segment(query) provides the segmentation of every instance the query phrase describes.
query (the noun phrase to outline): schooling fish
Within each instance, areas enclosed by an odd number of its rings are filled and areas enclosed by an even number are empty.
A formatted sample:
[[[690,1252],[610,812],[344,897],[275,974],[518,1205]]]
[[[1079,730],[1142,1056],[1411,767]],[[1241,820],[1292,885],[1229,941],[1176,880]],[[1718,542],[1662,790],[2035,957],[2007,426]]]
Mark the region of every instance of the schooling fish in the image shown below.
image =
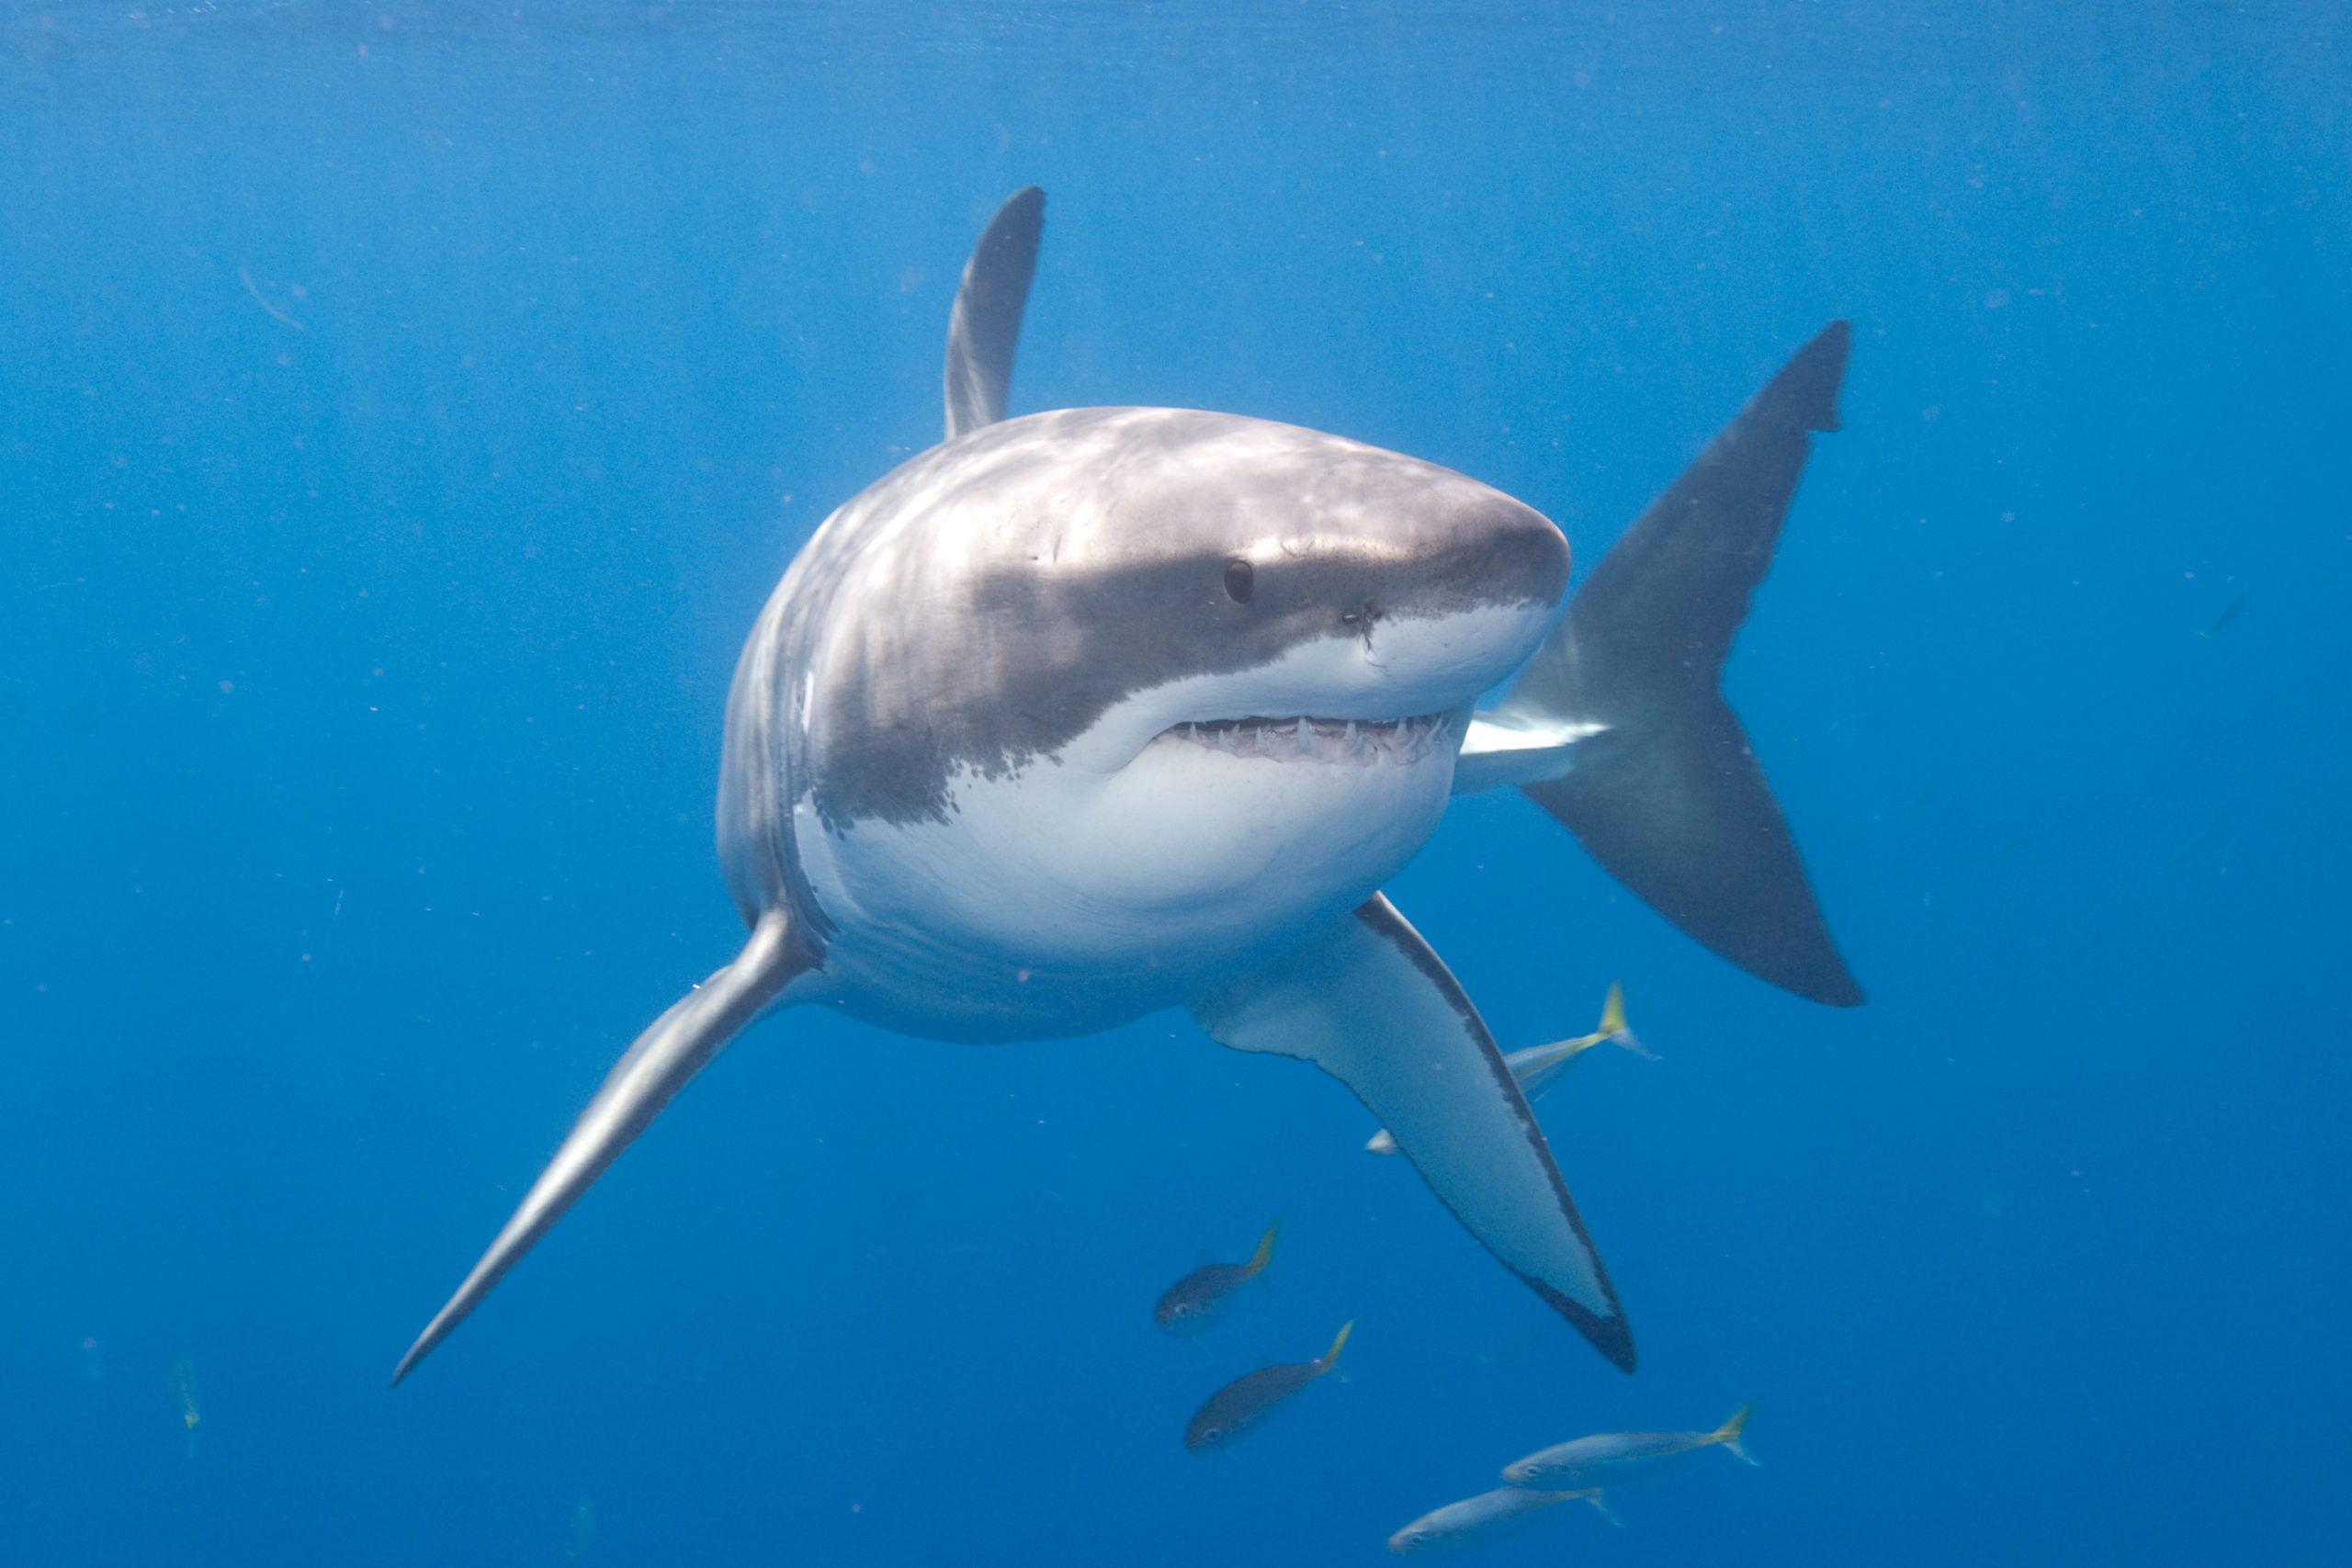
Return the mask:
[[[1623,1009],[1622,983],[1612,981],[1604,1002],[1604,1010],[1595,1033],[1510,1053],[1502,1059],[1511,1070],[1523,1096],[1531,1104],[1541,1097],[1582,1053],[1599,1043],[1613,1043],[1648,1059],[1656,1059],[1628,1026]],[[1367,1153],[1390,1156],[1400,1152],[1393,1135],[1384,1127],[1365,1144]]]
[[[1341,1327],[1325,1356],[1306,1363],[1272,1366],[1249,1373],[1218,1389],[1193,1416],[1184,1438],[1185,1447],[1198,1452],[1224,1446],[1250,1431],[1281,1403],[1333,1369],[1352,1328],[1351,1319]]]
[[[1249,1261],[1242,1264],[1206,1263],[1182,1278],[1164,1292],[1155,1307],[1155,1319],[1163,1329],[1177,1336],[1201,1333],[1214,1321],[1227,1297],[1269,1266],[1281,1224],[1279,1217],[1268,1225]]]
[[[1678,1456],[1717,1444],[1747,1464],[1757,1464],[1741,1445],[1740,1439],[1753,1405],[1745,1404],[1713,1432],[1643,1433],[1630,1432],[1589,1436],[1544,1449],[1505,1468],[1501,1478],[1511,1486],[1546,1491],[1616,1483]]]
[[[1455,1553],[1486,1545],[1512,1533],[1534,1514],[1566,1501],[1585,1500],[1615,1523],[1599,1488],[1555,1491],[1505,1487],[1442,1506],[1419,1517],[1394,1533],[1386,1542],[1389,1551],[1398,1555],[1436,1555]]]

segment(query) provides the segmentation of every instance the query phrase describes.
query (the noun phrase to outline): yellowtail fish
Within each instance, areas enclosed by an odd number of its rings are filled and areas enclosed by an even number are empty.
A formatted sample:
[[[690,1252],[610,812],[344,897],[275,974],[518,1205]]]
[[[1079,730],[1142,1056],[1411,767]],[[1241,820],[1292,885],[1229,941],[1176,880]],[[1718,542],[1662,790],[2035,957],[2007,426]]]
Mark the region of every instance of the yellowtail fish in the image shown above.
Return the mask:
[[[1211,1325],[1227,1297],[1248,1280],[1262,1273],[1270,1264],[1282,1222],[1277,1217],[1266,1229],[1249,1261],[1241,1264],[1213,1263],[1200,1267],[1173,1284],[1160,1297],[1155,1308],[1155,1319],[1165,1331],[1181,1336],[1197,1334]]]
[[[1722,1427],[1711,1432],[1630,1432],[1589,1436],[1544,1449],[1506,1467],[1501,1478],[1511,1486],[1548,1491],[1616,1483],[1683,1454],[1718,1444],[1748,1465],[1758,1463],[1745,1451],[1740,1440],[1753,1404],[1743,1404]]]
[[[195,1434],[201,1418],[194,1391],[194,1377],[192,1364],[187,1359],[183,1358],[175,1361],[169,1374],[170,1386],[180,1410],[187,1432],[189,1456],[195,1456]]]
[[[185,1426],[192,1432],[201,1419],[195,1396],[192,1363],[185,1358],[175,1361],[170,1373],[170,1386],[180,1409]]]
[[[1191,1419],[1183,1440],[1187,1449],[1202,1452],[1228,1444],[1252,1429],[1280,1404],[1333,1369],[1353,1326],[1351,1320],[1341,1327],[1326,1354],[1313,1362],[1266,1367],[1233,1381],[1213,1393]]]
[[[1389,1551],[1398,1555],[1445,1555],[1468,1551],[1512,1534],[1536,1513],[1563,1502],[1583,1499],[1614,1522],[1599,1488],[1550,1491],[1507,1486],[1442,1506],[1419,1517],[1394,1533],[1386,1542]]]
[[[593,1534],[595,1516],[592,1502],[583,1498],[577,1506],[573,1518],[574,1543],[566,1555],[571,1560],[576,1562],[585,1560]]]
[[[1603,1013],[1595,1032],[1509,1054],[1503,1058],[1518,1081],[1522,1095],[1531,1104],[1540,1098],[1579,1055],[1595,1045],[1610,1043],[1648,1059],[1657,1059],[1628,1026],[1623,1008],[1622,983],[1612,981],[1606,996]],[[1400,1152],[1391,1134],[1384,1127],[1365,1144],[1367,1153],[1391,1156]]]

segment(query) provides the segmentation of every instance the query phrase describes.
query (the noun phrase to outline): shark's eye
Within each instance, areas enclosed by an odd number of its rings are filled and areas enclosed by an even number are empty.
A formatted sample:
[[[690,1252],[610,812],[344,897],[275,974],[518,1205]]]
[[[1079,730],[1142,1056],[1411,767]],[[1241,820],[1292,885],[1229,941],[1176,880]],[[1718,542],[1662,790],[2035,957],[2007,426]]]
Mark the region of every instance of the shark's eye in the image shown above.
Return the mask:
[[[1229,597],[1236,603],[1248,603],[1254,593],[1254,570],[1249,560],[1237,558],[1229,562],[1224,572],[1224,586]]]

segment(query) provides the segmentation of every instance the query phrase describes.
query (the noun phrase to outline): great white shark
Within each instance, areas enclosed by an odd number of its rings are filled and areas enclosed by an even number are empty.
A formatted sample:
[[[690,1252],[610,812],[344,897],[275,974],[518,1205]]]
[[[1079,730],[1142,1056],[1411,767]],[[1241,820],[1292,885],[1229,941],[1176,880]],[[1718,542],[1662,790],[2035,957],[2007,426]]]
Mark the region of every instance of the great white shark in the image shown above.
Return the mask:
[[[1570,600],[1567,540],[1540,512],[1460,473],[1331,434],[1234,414],[1162,408],[1084,408],[1004,418],[1012,362],[1043,229],[1044,193],[1027,187],[999,209],[969,258],[951,315],[944,377],[945,438],[841,506],[797,553],[751,632],[729,694],[718,813],[718,856],[750,937],[735,958],[660,1016],[628,1048],[496,1239],[398,1365],[395,1385],[435,1348],[726,1043],[763,1014],[814,1003],[921,1038],[980,1043],[1079,1036],[1179,1007],[1221,1044],[1309,1060],[1351,1089],[1463,1225],[1621,1369],[1636,1360],[1624,1313],[1528,1104],[1476,1007],[1436,953],[1379,890],[1428,840],[1453,795],[1511,784],[1571,830],[1607,869],[1698,942],[1763,979],[1833,1007],[1863,999],[1828,935],[1788,828],[1719,684],[1720,669],[1771,554],[1815,432],[1834,431],[1849,330],[1835,321],[1799,351],[1622,537]],[[1492,712],[1475,705],[1517,671],[1520,679]]]

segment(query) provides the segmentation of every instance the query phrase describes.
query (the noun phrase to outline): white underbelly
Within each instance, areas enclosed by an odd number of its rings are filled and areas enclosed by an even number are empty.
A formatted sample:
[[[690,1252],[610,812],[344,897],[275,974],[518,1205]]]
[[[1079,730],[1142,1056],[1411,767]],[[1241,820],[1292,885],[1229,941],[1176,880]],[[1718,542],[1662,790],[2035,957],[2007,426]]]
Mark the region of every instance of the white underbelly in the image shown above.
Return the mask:
[[[1002,1041],[1089,1033],[1197,997],[1246,973],[1371,896],[1409,859],[1434,828],[1449,796],[1456,736],[1446,730],[1416,744],[1339,750],[1330,736],[1244,737],[1236,754],[1199,741],[1163,735],[1126,765],[1108,773],[1046,759],[1010,780],[959,779],[946,821],[897,825],[870,820],[828,831],[804,805],[794,813],[799,854],[812,890],[834,927],[817,998],[900,1032],[950,1040]]]

